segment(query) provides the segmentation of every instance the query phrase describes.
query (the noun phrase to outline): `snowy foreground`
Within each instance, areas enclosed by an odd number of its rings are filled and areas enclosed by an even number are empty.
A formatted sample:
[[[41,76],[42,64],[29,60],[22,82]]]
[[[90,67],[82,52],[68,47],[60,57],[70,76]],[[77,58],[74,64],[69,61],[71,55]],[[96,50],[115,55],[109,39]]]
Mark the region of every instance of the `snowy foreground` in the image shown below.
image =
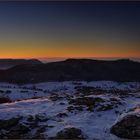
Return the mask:
[[[122,126],[119,132],[120,124],[117,123],[130,116],[140,117],[140,83],[133,82],[125,83],[120,83],[108,81],[84,82],[82,81],[80,82],[50,82],[37,84],[19,85],[10,84],[4,83],[0,83],[0,138],[5,138],[13,139],[25,138],[34,139],[32,138],[41,139],[56,139],[77,138],[99,140],[121,140],[125,138],[135,138],[140,139],[140,130],[137,130],[136,126],[140,127],[140,120],[138,123],[133,119],[136,123],[135,125],[136,131],[135,136],[130,131],[129,135],[124,135],[125,131]],[[126,119],[125,125],[131,123]]]

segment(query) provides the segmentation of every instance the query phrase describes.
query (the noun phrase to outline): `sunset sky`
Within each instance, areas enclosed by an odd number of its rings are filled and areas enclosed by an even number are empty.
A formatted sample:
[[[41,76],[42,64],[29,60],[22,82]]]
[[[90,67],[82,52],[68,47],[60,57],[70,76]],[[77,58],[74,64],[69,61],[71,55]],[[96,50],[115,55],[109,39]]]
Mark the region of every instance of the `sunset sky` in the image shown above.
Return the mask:
[[[128,57],[126,58],[135,57],[140,57],[140,2],[0,2],[0,58],[38,58],[69,57]]]

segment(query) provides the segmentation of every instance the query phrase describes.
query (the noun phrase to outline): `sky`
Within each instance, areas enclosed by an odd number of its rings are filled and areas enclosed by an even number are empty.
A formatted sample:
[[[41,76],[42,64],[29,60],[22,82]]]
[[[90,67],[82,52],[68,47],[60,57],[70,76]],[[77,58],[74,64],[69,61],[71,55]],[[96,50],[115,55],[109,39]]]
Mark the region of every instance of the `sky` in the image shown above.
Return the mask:
[[[61,57],[70,58],[88,58],[92,57],[97,58],[119,57],[120,58],[140,58],[140,2],[77,2],[59,2],[52,2],[0,2],[0,58],[57,58]]]

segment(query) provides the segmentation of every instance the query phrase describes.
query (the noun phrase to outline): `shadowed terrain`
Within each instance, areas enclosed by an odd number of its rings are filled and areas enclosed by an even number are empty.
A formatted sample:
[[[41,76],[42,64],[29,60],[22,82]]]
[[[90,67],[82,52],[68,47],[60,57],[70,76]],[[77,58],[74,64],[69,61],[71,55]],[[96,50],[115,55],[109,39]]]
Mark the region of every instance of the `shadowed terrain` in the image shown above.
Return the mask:
[[[36,64],[31,65],[31,64],[18,65],[14,67],[7,70],[1,70],[0,73],[0,81],[3,82],[25,83],[36,83],[50,81],[59,81],[82,80],[90,81],[95,80],[103,80],[124,81],[140,81],[140,63],[138,62],[132,61],[128,59],[117,60],[113,61],[94,60],[86,59],[68,59],[64,61],[41,64],[36,65]]]
[[[30,60],[22,59],[0,59],[0,69],[7,69],[13,67],[17,65],[26,64],[41,64],[41,62],[39,60],[35,59],[28,59]]]

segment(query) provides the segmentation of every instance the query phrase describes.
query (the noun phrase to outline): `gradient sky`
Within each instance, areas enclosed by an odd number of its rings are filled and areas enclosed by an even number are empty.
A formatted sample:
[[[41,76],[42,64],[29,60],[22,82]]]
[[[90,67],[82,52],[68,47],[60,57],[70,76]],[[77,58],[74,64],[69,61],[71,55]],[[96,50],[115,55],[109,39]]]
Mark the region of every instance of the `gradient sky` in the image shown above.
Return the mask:
[[[0,2],[0,58],[26,58],[57,57],[128,57],[140,57],[140,2]]]

